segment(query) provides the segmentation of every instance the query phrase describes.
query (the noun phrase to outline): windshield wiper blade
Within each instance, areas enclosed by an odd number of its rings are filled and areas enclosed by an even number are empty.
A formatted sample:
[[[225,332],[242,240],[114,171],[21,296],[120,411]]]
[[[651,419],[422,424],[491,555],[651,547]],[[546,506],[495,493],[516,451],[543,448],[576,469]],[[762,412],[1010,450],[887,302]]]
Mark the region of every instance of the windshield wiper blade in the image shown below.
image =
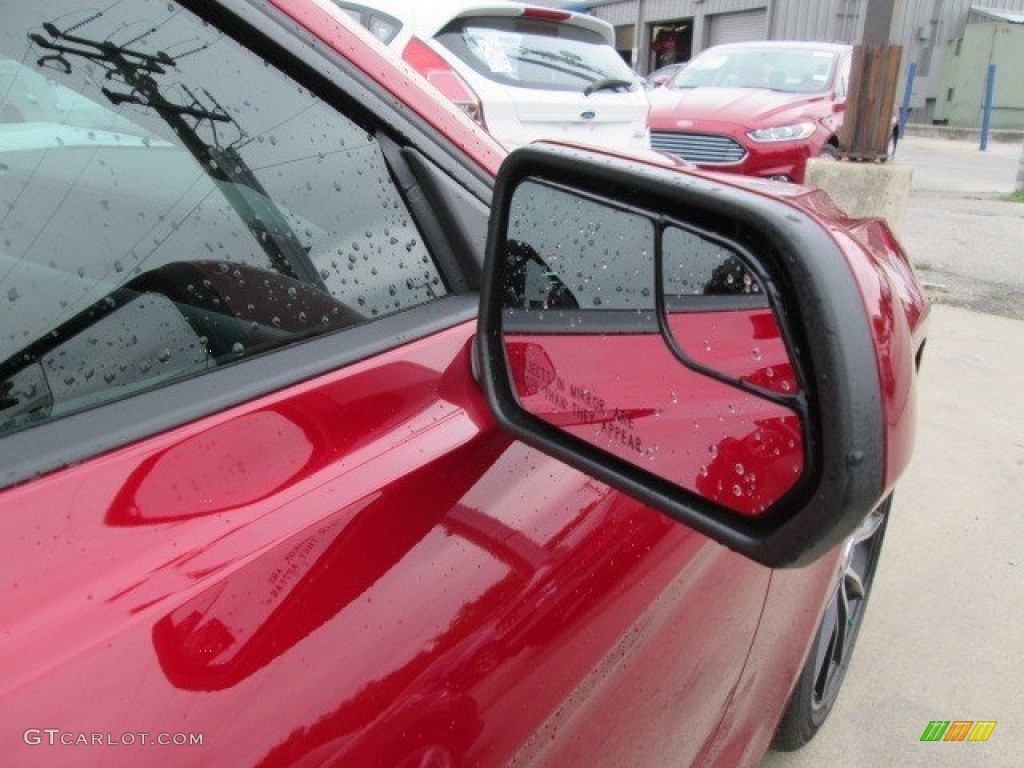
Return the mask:
[[[582,58],[567,52],[555,53],[539,49],[520,47],[517,54],[509,54],[512,58],[533,63],[540,63],[527,58],[533,56],[567,65],[572,68],[572,74],[579,76],[580,71],[593,73],[599,75],[604,75],[604,71],[595,67],[586,64]],[[568,72],[571,70],[559,70]]]
[[[584,96],[589,96],[593,93],[604,90],[613,90],[626,87],[627,88],[633,85],[631,81],[618,78],[603,78],[592,83],[583,90]]]

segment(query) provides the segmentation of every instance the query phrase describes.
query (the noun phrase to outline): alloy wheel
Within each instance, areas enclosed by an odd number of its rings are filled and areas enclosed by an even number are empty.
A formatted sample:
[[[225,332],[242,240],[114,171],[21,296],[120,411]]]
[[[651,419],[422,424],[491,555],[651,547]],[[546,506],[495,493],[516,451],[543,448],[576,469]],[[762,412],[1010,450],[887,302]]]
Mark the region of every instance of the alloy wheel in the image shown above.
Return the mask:
[[[815,649],[815,675],[813,688],[812,705],[814,709],[831,706],[840,685],[862,622],[865,604],[873,580],[879,557],[887,517],[888,505],[884,505],[867,517],[845,544],[836,586],[825,613]]]

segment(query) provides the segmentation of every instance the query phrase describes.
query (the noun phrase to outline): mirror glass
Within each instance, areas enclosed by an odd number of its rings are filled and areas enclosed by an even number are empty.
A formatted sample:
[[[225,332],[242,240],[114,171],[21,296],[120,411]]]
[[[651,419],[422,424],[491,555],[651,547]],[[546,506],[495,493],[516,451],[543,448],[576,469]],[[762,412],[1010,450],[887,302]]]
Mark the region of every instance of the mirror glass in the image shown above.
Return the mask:
[[[794,486],[805,468],[801,419],[777,386],[760,383],[784,379],[789,368],[786,350],[762,286],[736,250],[711,237],[665,223],[663,217],[599,200],[592,195],[540,180],[526,180],[515,190],[510,208],[504,274],[503,340],[511,387],[520,406],[528,413],[596,448],[738,513],[753,516],[762,513]],[[662,252],[662,285],[656,280],[656,255]]]
[[[507,308],[530,310],[561,309],[654,311],[654,229],[650,221],[645,218],[552,186],[527,181],[516,191],[509,221],[506,268]]]
[[[735,380],[785,395],[796,394],[798,387],[781,332],[760,281],[738,251],[707,235],[676,226],[667,226],[662,235],[662,289],[664,297],[665,325],[678,352],[688,360]]]

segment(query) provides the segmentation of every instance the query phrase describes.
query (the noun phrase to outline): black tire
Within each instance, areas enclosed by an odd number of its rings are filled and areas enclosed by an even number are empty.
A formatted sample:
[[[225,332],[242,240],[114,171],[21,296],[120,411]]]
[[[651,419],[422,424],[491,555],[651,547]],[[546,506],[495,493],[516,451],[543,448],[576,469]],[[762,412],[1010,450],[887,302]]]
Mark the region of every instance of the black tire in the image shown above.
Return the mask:
[[[834,144],[824,144],[821,149],[818,156],[819,158],[827,160],[839,160],[839,150]]]
[[[840,574],[805,664],[773,738],[772,749],[779,751],[793,751],[805,745],[815,736],[832,710],[851,660],[874,579],[888,518],[891,496],[861,524],[845,545]]]

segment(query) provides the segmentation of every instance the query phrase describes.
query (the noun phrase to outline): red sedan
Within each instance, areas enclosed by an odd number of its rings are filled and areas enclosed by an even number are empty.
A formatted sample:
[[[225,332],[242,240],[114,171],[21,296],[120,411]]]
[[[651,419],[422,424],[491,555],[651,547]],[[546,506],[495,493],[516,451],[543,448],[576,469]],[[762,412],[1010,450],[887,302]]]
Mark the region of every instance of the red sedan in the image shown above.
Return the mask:
[[[0,725],[5,764],[20,766],[525,766],[678,765],[755,766],[770,743],[791,750],[811,738],[834,704],[864,615],[894,490],[913,445],[916,366],[926,335],[927,306],[906,258],[883,223],[846,221],[821,195],[794,187],[773,193],[692,171],[552,144],[505,152],[328,0],[119,0],[8,4],[0,32]]]
[[[806,159],[819,156],[836,157],[849,85],[852,49],[848,45],[811,42],[755,42],[717,46],[704,51],[662,87],[650,92],[651,108],[649,120],[653,148],[679,156],[703,168],[803,183]],[[894,120],[889,146],[890,157],[895,153],[899,124]]]

